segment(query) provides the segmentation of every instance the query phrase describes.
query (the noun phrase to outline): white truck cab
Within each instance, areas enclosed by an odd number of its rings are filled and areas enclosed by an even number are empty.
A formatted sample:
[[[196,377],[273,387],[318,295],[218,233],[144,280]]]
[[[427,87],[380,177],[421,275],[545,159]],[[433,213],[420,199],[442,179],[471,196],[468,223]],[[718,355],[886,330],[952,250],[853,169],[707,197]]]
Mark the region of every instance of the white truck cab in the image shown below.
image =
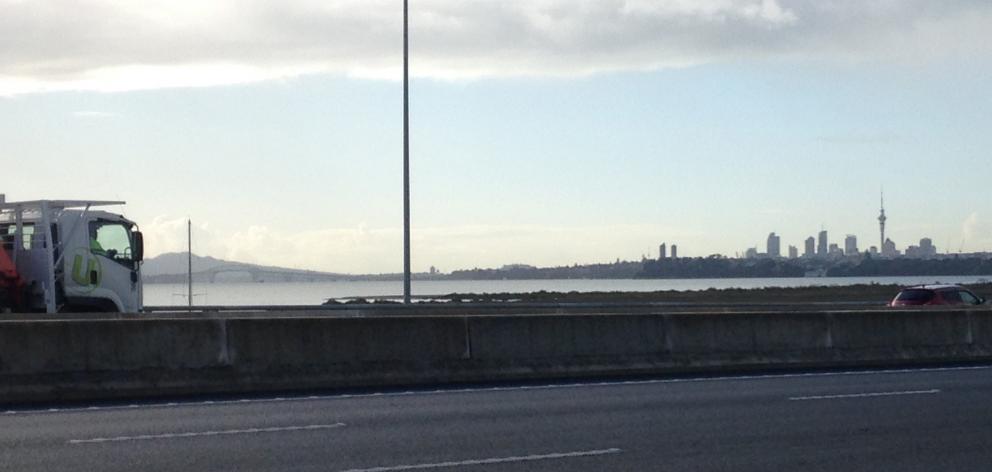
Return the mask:
[[[66,200],[50,200],[7,202],[0,200],[0,237],[4,254],[9,264],[15,267],[20,293],[8,298],[19,300],[20,307],[5,307],[14,310],[54,312],[107,311],[140,312],[142,307],[141,263],[143,259],[143,238],[135,223],[117,214],[91,209],[98,206],[121,205],[125,202]]]

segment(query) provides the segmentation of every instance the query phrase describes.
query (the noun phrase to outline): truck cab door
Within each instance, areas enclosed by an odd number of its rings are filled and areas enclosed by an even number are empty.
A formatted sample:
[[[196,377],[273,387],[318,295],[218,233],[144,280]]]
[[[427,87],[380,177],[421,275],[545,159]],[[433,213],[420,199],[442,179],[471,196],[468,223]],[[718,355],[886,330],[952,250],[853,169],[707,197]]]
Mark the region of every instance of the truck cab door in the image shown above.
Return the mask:
[[[129,312],[135,312],[141,310],[140,264],[134,248],[134,240],[129,224],[117,221],[97,219],[87,222],[87,246],[76,246],[72,254],[67,253],[70,272],[67,284],[73,290],[66,292],[76,297],[76,303],[90,305],[97,309],[114,309]]]

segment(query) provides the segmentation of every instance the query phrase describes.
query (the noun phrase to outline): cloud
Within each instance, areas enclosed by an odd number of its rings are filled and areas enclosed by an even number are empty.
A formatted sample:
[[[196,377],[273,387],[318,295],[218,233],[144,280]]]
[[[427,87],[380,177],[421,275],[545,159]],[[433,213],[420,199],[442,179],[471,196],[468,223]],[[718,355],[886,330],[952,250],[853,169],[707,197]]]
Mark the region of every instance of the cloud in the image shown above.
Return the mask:
[[[160,215],[145,223],[141,224],[140,229],[144,236],[146,256],[150,257],[169,252],[185,252],[188,246],[187,233],[187,219],[174,217],[167,215]],[[205,255],[214,255],[223,254],[227,246],[224,235],[212,230],[208,224],[195,224],[192,230],[192,247],[194,253]]]
[[[110,112],[94,111],[76,111],[72,112],[72,116],[79,118],[90,119],[99,119],[114,118],[120,115],[119,114]]]
[[[414,270],[425,271],[432,265],[447,271],[476,267],[497,267],[510,263],[522,262],[543,266],[568,265],[575,263],[609,262],[619,258],[639,261],[641,254],[652,256],[661,240],[698,242],[706,238],[701,234],[659,225],[626,225],[567,227],[537,226],[533,225],[503,226],[480,225],[414,229],[412,234],[413,262]],[[236,261],[295,268],[350,273],[394,273],[402,271],[402,231],[398,228],[367,228],[364,224],[357,227],[290,232],[255,225],[230,232],[217,232],[202,224],[193,229],[193,251],[198,254]],[[146,253],[151,257],[162,253],[186,251],[186,220],[161,216],[142,226],[146,242]],[[690,255],[691,248],[683,247],[683,255]]]
[[[863,133],[856,133],[818,136],[816,140],[821,143],[837,145],[868,145],[891,144],[904,140],[905,138],[898,134],[890,132],[867,132]]]
[[[950,55],[986,58],[992,49],[992,4],[985,0],[833,0],[419,0],[411,5],[412,72],[415,76],[446,79],[531,76],[581,76],[612,71],[647,70],[733,60],[790,58],[837,61],[925,61]],[[0,96],[64,90],[116,91],[168,87],[210,86],[286,78],[309,74],[328,74],[395,79],[399,77],[401,43],[399,2],[382,0],[233,0],[152,2],[131,0],[79,0],[69,10],[63,2],[0,0]]]
[[[965,251],[987,251],[992,245],[992,227],[986,222],[981,219],[978,212],[973,212],[963,221],[961,231],[962,237],[961,245]]]
[[[978,236],[979,216],[977,212],[972,212],[969,216],[962,224],[962,233],[963,237],[967,240],[974,239]]]

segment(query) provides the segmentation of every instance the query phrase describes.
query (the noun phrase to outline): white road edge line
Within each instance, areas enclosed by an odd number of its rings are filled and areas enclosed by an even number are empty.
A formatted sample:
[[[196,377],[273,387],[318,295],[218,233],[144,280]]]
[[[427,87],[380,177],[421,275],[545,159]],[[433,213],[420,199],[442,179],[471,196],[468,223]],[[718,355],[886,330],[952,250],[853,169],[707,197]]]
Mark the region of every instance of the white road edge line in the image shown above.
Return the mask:
[[[253,434],[281,432],[323,430],[346,426],[343,422],[334,424],[323,424],[296,426],[239,429],[229,430],[173,433],[130,436],[123,436],[103,438],[79,439],[68,440],[68,444],[89,444],[115,442],[152,440],[227,435]]]
[[[622,449],[614,448],[609,449],[545,454],[496,458],[479,459],[433,463],[391,466],[356,469],[350,469],[341,472],[386,472],[425,469],[447,468],[455,467],[509,463],[573,458],[580,457],[597,456],[622,453]]]
[[[640,380],[628,381],[609,381],[586,383],[548,384],[544,385],[491,387],[457,388],[448,390],[416,391],[412,394],[404,392],[379,392],[363,394],[336,394],[316,396],[286,397],[278,400],[274,398],[215,400],[174,404],[162,403],[153,403],[141,405],[94,407],[62,408],[57,411],[39,410],[10,410],[3,413],[10,415],[69,413],[122,410],[139,408],[144,409],[171,408],[197,406],[232,405],[242,405],[264,403],[321,401],[358,398],[435,395],[536,390],[548,390],[577,388],[688,383],[803,378],[815,377],[854,376],[888,374],[990,370],[992,366],[959,366],[930,368],[824,372],[790,373],[684,378]]]
[[[929,390],[903,391],[863,393],[811,396],[790,397],[789,401],[823,400],[857,398],[879,397],[892,396],[917,395],[936,394],[942,391],[938,389],[933,389]]]

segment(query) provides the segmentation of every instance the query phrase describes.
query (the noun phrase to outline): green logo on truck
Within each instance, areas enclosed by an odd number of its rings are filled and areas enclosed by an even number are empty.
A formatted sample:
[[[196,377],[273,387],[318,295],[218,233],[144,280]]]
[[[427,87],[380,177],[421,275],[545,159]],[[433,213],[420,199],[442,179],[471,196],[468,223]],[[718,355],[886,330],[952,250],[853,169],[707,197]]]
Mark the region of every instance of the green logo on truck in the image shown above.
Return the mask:
[[[102,279],[102,271],[100,261],[88,251],[84,250],[77,250],[73,258],[72,275],[72,280],[80,286],[88,288],[92,290],[99,286]]]

